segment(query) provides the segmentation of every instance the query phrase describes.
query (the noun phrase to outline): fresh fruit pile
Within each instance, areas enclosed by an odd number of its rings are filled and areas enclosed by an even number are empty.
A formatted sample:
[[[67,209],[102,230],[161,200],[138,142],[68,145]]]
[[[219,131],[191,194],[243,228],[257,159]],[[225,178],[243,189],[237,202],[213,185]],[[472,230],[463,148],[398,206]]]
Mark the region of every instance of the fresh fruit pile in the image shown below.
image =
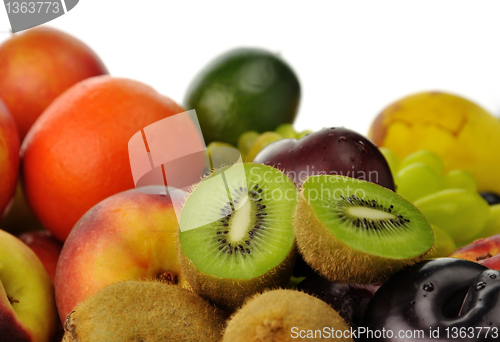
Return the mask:
[[[472,102],[446,93],[423,93],[410,96],[386,108],[374,121],[368,138],[343,126],[298,132],[293,128],[301,92],[298,77],[284,59],[266,50],[245,48],[228,51],[214,60],[197,75],[186,93],[185,108],[141,82],[110,76],[96,54],[76,39],[54,29],[39,28],[12,37],[0,47],[0,211],[5,212],[0,231],[0,340],[21,342],[168,341],[280,341],[336,339],[342,341],[453,341],[491,341],[499,338],[500,196],[497,150],[500,145],[500,121]],[[133,179],[130,164],[134,158],[142,158],[138,166],[144,178]],[[198,122],[180,114],[187,109],[196,109]],[[148,138],[153,130],[162,137],[161,144]],[[168,133],[156,130],[159,122],[168,126]],[[18,78],[19,70],[27,72],[25,78]],[[139,148],[128,142],[138,138]],[[186,156],[182,151],[201,151]]]

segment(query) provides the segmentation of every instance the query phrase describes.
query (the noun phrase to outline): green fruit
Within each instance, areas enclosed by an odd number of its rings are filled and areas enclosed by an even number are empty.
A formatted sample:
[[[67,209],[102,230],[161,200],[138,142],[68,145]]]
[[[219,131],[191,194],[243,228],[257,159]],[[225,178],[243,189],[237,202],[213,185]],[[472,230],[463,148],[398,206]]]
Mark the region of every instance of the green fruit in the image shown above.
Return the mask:
[[[246,161],[248,162],[252,162],[260,151],[266,147],[268,145],[276,141],[283,139],[283,137],[277,133],[275,132],[264,132],[255,140],[252,146],[248,152],[246,156]]]
[[[192,292],[183,288],[154,281],[127,281],[108,286],[79,304],[68,317],[65,324],[65,334],[62,342],[145,341],[151,342],[170,341],[221,341],[221,332],[225,326],[225,317],[222,311],[214,307]]]
[[[284,138],[289,139],[296,139],[298,138],[298,134],[294,129],[292,124],[282,124],[275,129],[275,132],[279,134]]]
[[[486,221],[485,227],[480,233],[480,234],[473,238],[473,240],[481,238],[486,238],[495,235],[500,234],[500,204],[496,204],[491,206],[490,207],[490,213],[487,223]]]
[[[296,138],[300,139],[314,132],[311,130],[305,130],[303,131],[299,133],[298,132],[298,137]]]
[[[433,249],[427,258],[433,258],[446,257],[453,253],[457,248],[457,246],[454,240],[447,233],[437,226],[432,225],[433,230],[435,239],[435,243]]]
[[[444,188],[458,188],[467,190],[473,192],[477,192],[477,185],[475,179],[472,174],[464,170],[451,170],[444,178]]]
[[[380,152],[384,155],[385,158],[388,163],[390,168],[393,175],[396,175],[399,169],[399,160],[396,154],[389,149],[385,147],[379,147]]]
[[[301,335],[305,337],[304,330],[308,333],[307,338],[297,339],[301,341],[322,341],[331,338],[341,342],[352,342],[352,338],[342,337],[335,338],[332,334],[329,338],[325,331],[331,332],[330,328],[349,334],[349,327],[341,316],[331,307],[320,299],[300,291],[279,289],[279,290],[270,291],[257,295],[251,299],[233,315],[229,321],[223,337],[223,342],[257,342],[272,341],[281,342],[294,341]],[[321,338],[313,332],[322,332]]]
[[[213,167],[217,168],[223,166],[231,165],[237,162],[241,156],[239,150],[235,147],[229,144],[223,142],[215,141],[210,143],[207,147],[209,157],[212,163]],[[243,161],[243,159],[240,160]]]
[[[409,201],[412,202],[420,198],[438,191],[443,188],[443,177],[425,164],[420,162],[414,163],[401,168],[395,177],[395,182],[397,186],[397,193]]]
[[[405,266],[415,263],[423,259],[434,244],[433,231],[428,221],[416,207],[397,194],[376,184],[342,176],[321,175],[308,178],[302,187],[296,212],[295,226],[297,244],[305,261],[321,275],[331,281],[358,283],[367,283],[384,281],[393,273]]]
[[[414,202],[414,203],[428,219],[430,223],[439,227],[452,237],[457,244],[468,241],[481,232],[485,226],[490,214],[490,209],[488,204],[479,194],[462,189],[446,189],[421,198]]]
[[[401,168],[403,168],[414,163],[422,163],[426,165],[430,168],[434,170],[438,175],[443,175],[444,166],[443,162],[439,156],[432,152],[425,150],[419,150],[409,155],[403,160],[401,164]]]
[[[248,131],[244,133],[238,138],[238,148],[243,157],[245,158],[254,142],[259,136],[261,134],[255,131]]]
[[[179,241],[180,245],[179,257],[182,271],[193,290],[206,299],[227,310],[233,310],[242,304],[247,297],[268,288],[286,286],[291,276],[296,254],[293,229],[293,215],[297,201],[297,189],[291,180],[278,170],[269,166],[248,163],[218,170],[213,176],[200,182],[188,198],[181,212]]]
[[[250,48],[238,48],[225,53],[214,60],[199,73],[191,84],[187,92],[184,103],[186,109],[195,109],[206,142],[221,141],[236,145],[240,135],[246,131],[253,130],[260,132],[272,131],[282,123],[293,123],[296,115],[300,99],[300,85],[297,77],[288,64],[277,55],[265,50]]]

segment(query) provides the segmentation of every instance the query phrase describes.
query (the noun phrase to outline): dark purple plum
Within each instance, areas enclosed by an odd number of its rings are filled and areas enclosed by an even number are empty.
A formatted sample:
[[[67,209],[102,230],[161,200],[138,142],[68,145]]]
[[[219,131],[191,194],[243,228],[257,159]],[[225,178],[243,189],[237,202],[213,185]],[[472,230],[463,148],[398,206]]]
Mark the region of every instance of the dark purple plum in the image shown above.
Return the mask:
[[[438,342],[451,341],[471,342],[476,341],[497,341],[500,337],[500,272],[467,260],[450,258],[440,258],[422,262],[396,273],[380,287],[370,302],[363,318],[361,328],[365,329],[363,334],[359,334],[357,341],[396,341],[401,342],[434,341]],[[411,331],[412,336],[402,338],[398,335],[400,331]],[[375,332],[385,330],[385,336],[377,337]]]
[[[299,187],[307,177],[320,174],[341,175],[373,182],[395,191],[394,180],[386,160],[377,147],[370,140],[356,132],[342,127],[338,128],[332,127],[323,129],[299,139],[283,139],[270,144],[263,149],[252,162],[273,166],[285,172],[294,182]]]
[[[370,300],[379,287],[379,285],[369,284],[347,284],[329,281],[315,274],[307,278],[298,285],[298,289],[315,296],[327,303],[340,314],[349,325],[356,327],[361,323],[361,320]]]

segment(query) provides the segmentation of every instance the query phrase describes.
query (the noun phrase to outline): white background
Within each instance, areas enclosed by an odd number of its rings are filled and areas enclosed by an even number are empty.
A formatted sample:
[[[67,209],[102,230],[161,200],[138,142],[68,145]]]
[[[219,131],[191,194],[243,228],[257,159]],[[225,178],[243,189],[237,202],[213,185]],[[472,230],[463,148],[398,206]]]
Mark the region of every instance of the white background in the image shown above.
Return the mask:
[[[408,94],[425,90],[443,90],[462,95],[478,103],[495,115],[500,115],[500,1],[400,1],[246,1],[100,0],[80,0],[79,4],[65,15],[52,21],[49,25],[70,33],[88,44],[102,59],[112,75],[131,78],[148,84],[182,104],[186,89],[196,73],[214,57],[231,48],[242,46],[262,47],[280,53],[295,69],[301,81],[303,95],[295,129],[319,129],[325,126],[343,126],[365,133],[376,114],[393,101]],[[4,6],[0,4],[0,42],[8,38],[10,26]]]

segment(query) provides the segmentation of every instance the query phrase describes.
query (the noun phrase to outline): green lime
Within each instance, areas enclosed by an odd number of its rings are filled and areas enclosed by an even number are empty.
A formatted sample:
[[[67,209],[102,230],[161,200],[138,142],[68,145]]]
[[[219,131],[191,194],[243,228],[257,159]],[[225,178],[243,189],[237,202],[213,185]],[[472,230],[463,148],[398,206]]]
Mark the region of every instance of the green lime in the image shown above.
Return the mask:
[[[300,100],[300,86],[297,76],[287,63],[275,54],[264,50],[252,48],[238,48],[225,53],[214,60],[198,74],[188,89],[184,103],[186,109],[195,109],[205,140],[207,144],[213,141],[221,141],[236,145],[239,137],[245,131],[254,130],[258,132],[272,131],[282,123],[293,123],[296,115]]]

